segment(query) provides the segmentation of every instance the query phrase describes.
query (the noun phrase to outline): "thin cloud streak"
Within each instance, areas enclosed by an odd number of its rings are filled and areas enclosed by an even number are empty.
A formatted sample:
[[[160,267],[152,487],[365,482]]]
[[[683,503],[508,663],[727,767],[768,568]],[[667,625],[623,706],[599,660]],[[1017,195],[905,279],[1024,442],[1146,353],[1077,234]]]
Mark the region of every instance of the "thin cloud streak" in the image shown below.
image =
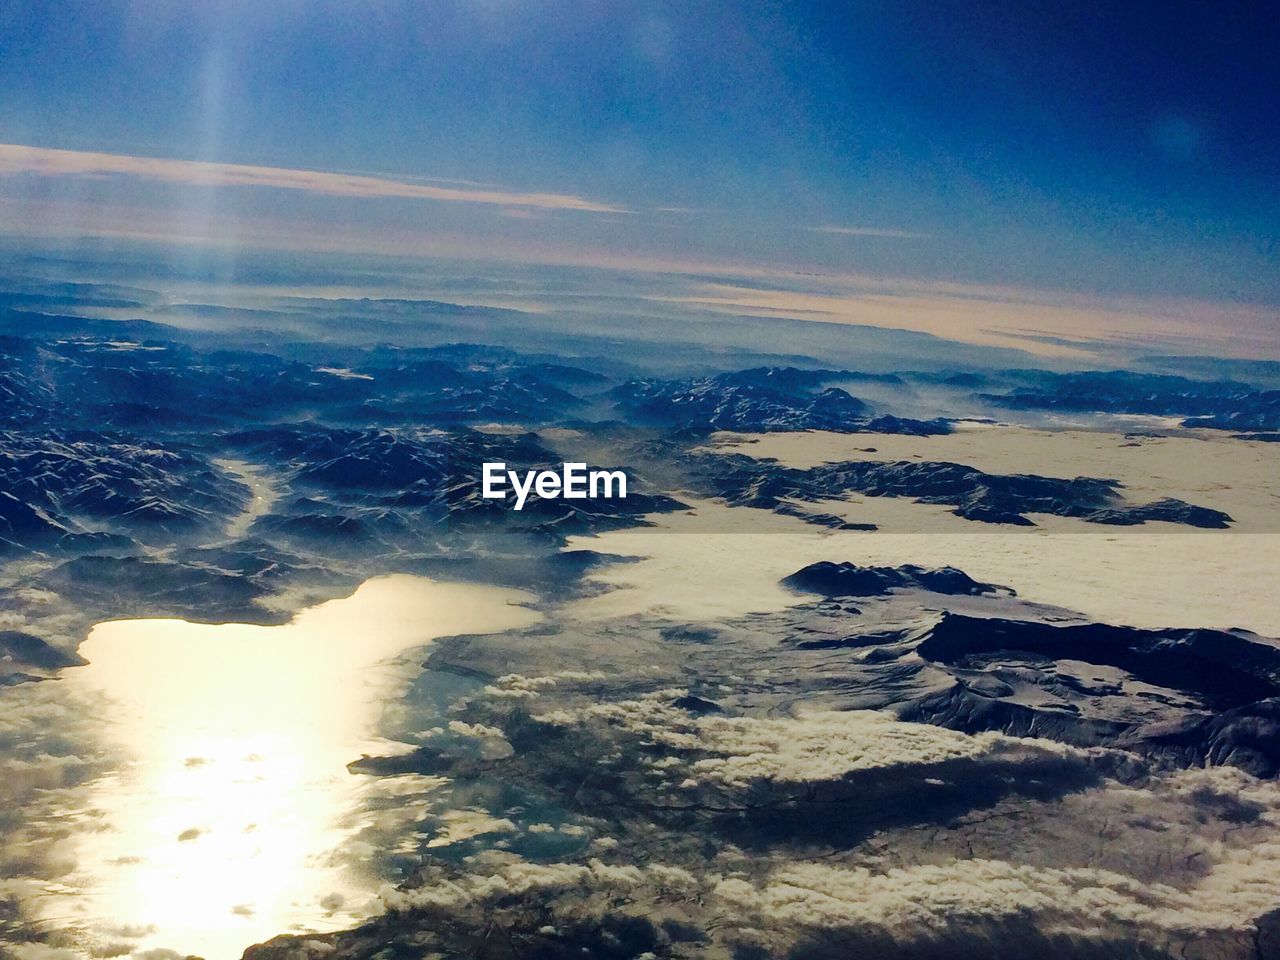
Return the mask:
[[[728,282],[708,282],[696,293],[658,298],[723,314],[841,324],[911,331],[970,344],[1014,349],[1064,359],[1101,359],[1120,345],[1151,351],[1176,344],[1183,352],[1260,359],[1277,358],[1276,311],[1242,304],[1187,302],[1092,300],[1047,292],[1009,290],[927,280],[867,280],[842,283],[833,278],[833,289],[820,293],[786,288],[785,281],[775,288],[737,286]]]
[[[813,232],[844,236],[901,239],[929,239],[932,234],[895,229],[855,226],[851,227],[830,225],[805,227],[803,229]]]
[[[50,177],[99,178],[109,176],[122,176],[200,187],[260,187],[300,191],[336,197],[377,198],[401,198],[612,214],[629,212],[623,208],[571,195],[551,193],[524,193],[493,189],[467,189],[430,185],[383,177],[283,168],[52,149],[0,143],[0,176],[22,174]]]

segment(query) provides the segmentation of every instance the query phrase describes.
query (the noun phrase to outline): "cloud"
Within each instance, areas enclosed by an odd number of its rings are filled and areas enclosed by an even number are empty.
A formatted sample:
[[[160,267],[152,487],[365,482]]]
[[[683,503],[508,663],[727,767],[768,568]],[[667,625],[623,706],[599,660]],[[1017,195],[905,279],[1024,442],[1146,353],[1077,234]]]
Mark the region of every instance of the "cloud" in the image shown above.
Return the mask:
[[[833,781],[858,772],[903,767],[932,766],[959,759],[998,758],[1015,761],[1072,754],[1072,748],[1048,741],[1011,738],[992,732],[970,735],[924,724],[899,721],[890,713],[868,710],[810,712],[793,717],[760,718],[713,715],[697,717],[671,705],[671,699],[687,691],[668,688],[635,700],[588,705],[576,710],[553,710],[535,717],[538,721],[568,726],[595,718],[674,751],[690,751],[695,755],[685,768],[670,755],[649,762],[650,768],[683,780],[687,773],[695,782],[707,782],[738,790],[758,783],[797,784]]]
[[[1280,786],[1227,767],[1156,773],[1111,751],[987,733],[976,735],[904,722],[880,711],[815,711],[788,716],[693,714],[671,703],[686,692],[674,686],[620,701],[600,701],[598,689],[573,689],[565,678],[509,675],[495,688],[536,693],[534,719],[567,728],[573,756],[587,769],[603,769],[614,801],[594,829],[614,829],[619,836],[598,838],[584,862],[534,863],[492,849],[428,873],[416,888],[383,891],[391,913],[422,911],[420,929],[446,924],[546,922],[560,930],[624,909],[649,916],[676,917],[720,953],[753,947],[766,956],[868,955],[893,960],[924,957],[1137,955],[1134,944],[1150,944],[1152,955],[1182,955],[1189,943],[1205,944],[1204,956],[1248,956],[1256,919],[1274,908],[1279,854]],[[1064,776],[1065,791],[1051,785],[1066,765],[1094,766],[1124,780]],[[824,823],[822,832],[800,832],[784,826],[785,817]],[[513,708],[510,699],[478,697],[502,715]],[[851,788],[839,792],[804,789],[823,780]],[[563,768],[551,763],[546,782],[566,782]],[[687,773],[697,794],[673,789]],[[905,816],[881,815],[885,805],[906,807]],[[667,812],[663,819],[636,816],[660,806]],[[550,833],[550,823],[526,826],[532,834]],[[550,759],[535,752],[525,773]]]
[[[1035,916],[1040,928],[1091,931],[1098,937],[1121,935],[1136,926],[1186,936],[1209,930],[1240,927],[1243,918],[1223,914],[1205,905],[1197,896],[1157,883],[1144,883],[1126,875],[1090,868],[1039,868],[1006,862],[968,859],[941,864],[877,871],[812,863],[796,863],[776,869],[762,886],[735,877],[722,880],[714,894],[742,918],[772,926],[823,929],[872,929],[905,938],[942,934],[967,923]]]
[[[1257,918],[1272,909],[1280,844],[1273,841],[1280,787],[1231,769],[1180,771],[1136,788],[1112,782],[1044,805],[1018,798],[940,831],[898,830],[879,835],[878,842],[849,851],[845,862],[804,857],[797,849],[752,856],[724,843],[713,860],[644,835],[648,850],[663,849],[663,861],[610,863],[589,857],[585,862],[534,863],[497,850],[481,852],[458,867],[434,866],[416,889],[384,888],[381,897],[391,913],[418,911],[453,922],[463,915],[512,925],[536,903],[541,921],[565,925],[628,904],[653,916],[682,903],[681,916],[721,945],[752,943],[777,957],[819,943],[827,956],[837,944],[866,946],[862,952],[883,957],[1025,955],[1048,946],[1072,946],[1069,956],[1131,955],[1127,947],[1139,941],[1175,955],[1192,940],[1210,944],[1204,955],[1243,956]],[[1230,801],[1245,802],[1252,810],[1246,823]]]
[[[17,960],[83,960],[84,954],[68,948],[51,946],[36,942],[27,943],[16,943],[8,946],[9,954]]]
[[[951,760],[989,754],[1002,740],[998,734],[967,735],[935,727],[900,722],[888,714],[873,711],[817,712],[800,718],[705,717],[697,721],[704,739],[703,748],[721,754],[693,762],[694,777],[706,776],[728,786],[744,787],[754,782],[801,783],[836,779],[852,772],[905,765],[938,764]]]
[[[1182,300],[1098,298],[991,285],[831,274],[815,276],[809,287],[781,277],[751,285],[727,279],[706,281],[688,293],[652,298],[663,302],[680,303],[734,316],[791,319],[918,332],[952,341],[1029,351],[1040,355],[1077,360],[1098,358],[1119,348],[1186,352],[1257,359],[1275,357],[1277,311],[1271,306]]]
[[[448,725],[449,731],[461,736],[477,738],[504,738],[503,731],[497,727],[481,724],[471,724],[458,720],[451,720]]]
[[[478,837],[493,834],[513,834],[517,832],[517,826],[508,818],[495,818],[480,810],[466,809],[446,811],[441,817],[437,834],[427,845],[432,848],[447,846]]]
[[[1280,314],[1273,305],[1185,298],[1086,295],[1054,290],[904,276],[866,274],[796,262],[747,261],[672,246],[623,248],[575,233],[541,228],[531,234],[512,234],[474,223],[462,226],[362,222],[358,216],[327,218],[321,228],[303,215],[253,213],[213,203],[195,210],[179,205],[129,204],[122,197],[58,196],[5,196],[0,190],[0,233],[21,237],[82,238],[213,249],[234,263],[249,250],[278,250],[336,255],[367,254],[589,269],[630,274],[628,296],[637,311],[659,310],[673,317],[707,314],[801,321],[927,334],[945,341],[1006,349],[1074,362],[1117,364],[1122,357],[1154,353],[1259,359],[1277,357],[1276,329]],[[501,214],[513,209],[508,195],[492,188],[452,190],[372,177],[241,167],[227,168],[301,176],[316,197],[336,192],[323,185],[333,179],[375,186],[377,190],[426,191],[488,202],[505,228],[524,223]],[[550,291],[530,289],[524,303],[531,309],[558,310],[563,302]],[[25,169],[14,153],[32,148],[0,147],[0,176]],[[602,226],[613,208],[574,197],[560,198],[597,215],[592,223]],[[675,215],[649,217],[645,222],[669,225],[687,222]],[[798,228],[807,232],[874,228],[832,227]],[[601,275],[601,284],[619,279]]]
[[[602,672],[572,671],[561,671],[555,674],[529,677],[516,674],[505,675],[497,678],[494,683],[483,688],[482,693],[490,697],[516,699],[531,699],[539,695],[539,691],[563,683],[585,683],[602,680],[607,677]]]
[[[1016,798],[923,836],[912,830],[882,834],[878,846],[844,864],[776,858],[753,877],[744,872],[716,879],[712,903],[719,915],[776,945],[832,933],[909,943],[985,937],[1012,947],[1016,928],[1085,939],[1144,942],[1167,946],[1215,935],[1230,945],[1247,939],[1256,919],[1272,910],[1280,844],[1273,839],[1280,810],[1280,787],[1231,768],[1181,771],[1131,787],[1114,782],[1066,796],[1047,807]]]
[[[856,226],[823,225],[817,226],[804,227],[807,231],[842,236],[896,239],[924,239],[931,238],[932,234],[897,229]]]
[[[259,187],[301,191],[335,197],[374,198],[399,198],[498,205],[504,207],[603,213],[623,213],[623,208],[571,195],[539,192],[527,193],[491,188],[480,189],[454,187],[376,176],[259,166],[52,149],[12,144],[0,144],[0,175],[26,174],[47,177],[95,178],[121,176],[199,187]]]
[[[569,892],[583,894],[589,890],[609,889],[626,891],[647,888],[652,892],[686,892],[698,888],[697,876],[684,868],[660,863],[651,863],[643,866],[607,864],[598,859],[590,859],[586,864],[562,863],[537,864],[519,859],[504,860],[497,853],[477,859],[497,861],[491,871],[470,873],[456,878],[431,882],[412,890],[387,887],[380,893],[384,904],[391,911],[420,910],[452,911],[471,905],[495,904],[514,897],[532,897],[545,906],[548,897]]]

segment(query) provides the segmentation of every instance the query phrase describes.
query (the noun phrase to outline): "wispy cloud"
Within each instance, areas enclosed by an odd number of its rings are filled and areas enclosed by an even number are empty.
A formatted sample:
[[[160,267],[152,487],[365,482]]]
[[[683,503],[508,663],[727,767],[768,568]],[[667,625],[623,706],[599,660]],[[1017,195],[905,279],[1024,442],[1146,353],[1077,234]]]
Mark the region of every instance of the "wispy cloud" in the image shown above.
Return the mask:
[[[526,193],[494,188],[469,188],[442,186],[387,177],[237,164],[179,160],[104,153],[61,150],[0,143],[0,175],[28,174],[36,176],[94,178],[120,176],[200,187],[259,187],[302,191],[335,197],[400,198],[598,213],[623,213],[624,208],[572,195],[536,192]]]
[[[802,228],[813,232],[844,236],[901,239],[928,239],[932,234],[896,229],[859,226],[822,225]]]
[[[659,299],[694,305],[713,312],[913,331],[960,342],[1029,351],[1039,355],[1078,360],[1103,358],[1121,346],[1149,351],[1176,345],[1180,352],[1259,358],[1276,356],[1276,326],[1280,319],[1274,308],[1244,304],[1170,300],[1091,298],[1054,292],[942,281],[827,275],[808,289],[776,273],[773,286],[767,276],[751,286],[730,280],[709,280],[698,288]]]

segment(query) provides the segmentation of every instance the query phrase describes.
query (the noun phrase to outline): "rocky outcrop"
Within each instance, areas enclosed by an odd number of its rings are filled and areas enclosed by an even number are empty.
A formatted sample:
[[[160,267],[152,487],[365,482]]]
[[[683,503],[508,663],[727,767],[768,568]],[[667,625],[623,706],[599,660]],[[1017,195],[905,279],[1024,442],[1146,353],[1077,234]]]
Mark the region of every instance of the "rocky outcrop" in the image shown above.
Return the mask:
[[[1205,629],[1148,630],[1094,623],[1058,625],[1036,621],[986,618],[946,613],[919,644],[916,652],[927,660],[953,665],[1008,655],[1028,655],[1053,660],[1069,660],[1116,667],[1146,683],[1194,694],[1214,709],[1227,710],[1280,695],[1280,648],[1235,633]]]
[[[1220,380],[1207,381],[1175,376],[1118,371],[1053,374],[1037,370],[1022,376],[1034,376],[1037,382],[1002,394],[981,394],[981,399],[1010,409],[1121,413],[1184,417],[1184,425],[1227,430],[1275,430],[1280,427],[1280,391],[1260,391],[1240,382]]]
[[[950,433],[950,424],[942,420],[921,421],[874,415],[869,405],[838,387],[819,388],[825,383],[854,378],[838,371],[766,367],[694,379],[629,381],[609,393],[626,421],[703,434],[714,431],[763,432],[821,430],[844,432],[885,432],[921,435]]]
[[[915,588],[942,594],[973,596],[1001,592],[1012,594],[1008,589],[974,580],[961,570],[951,567],[929,569],[913,565],[894,567],[864,567],[848,562],[837,563],[822,561],[807,566],[783,579],[780,583],[794,590],[830,597],[863,597],[883,595],[894,589]]]
[[[979,522],[1031,526],[1035,522],[1026,515],[1038,513],[1075,518],[1098,524],[1135,524],[1159,520],[1206,528],[1224,528],[1232,521],[1226,513],[1168,498],[1147,504],[1131,504],[1122,497],[1118,481],[1085,477],[1068,479],[1022,474],[993,474],[959,463],[923,461],[852,461],[824,464],[804,470],[739,455],[704,457],[699,465],[708,491],[734,505],[758,507],[785,512],[785,500],[819,501],[839,499],[851,493],[873,496],[909,497],[922,503],[952,506],[956,515]]]

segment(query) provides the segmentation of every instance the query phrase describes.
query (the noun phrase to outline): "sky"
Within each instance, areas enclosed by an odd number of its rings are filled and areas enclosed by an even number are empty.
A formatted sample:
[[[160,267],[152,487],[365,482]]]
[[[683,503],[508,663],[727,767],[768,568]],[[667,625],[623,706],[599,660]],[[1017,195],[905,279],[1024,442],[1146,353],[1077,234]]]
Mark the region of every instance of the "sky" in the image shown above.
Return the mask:
[[[779,2],[619,3],[600,0],[208,0],[196,5],[167,0],[4,0],[0,10],[0,231],[12,235],[92,235],[437,256],[442,252],[537,262],[631,265],[644,269],[831,276],[855,285],[869,278],[950,290],[1017,289],[1012,301],[1141,303],[1143,315],[1162,311],[1246,318],[1253,340],[1280,339],[1277,239],[1280,221],[1280,20],[1271,4],[1223,3]]]

